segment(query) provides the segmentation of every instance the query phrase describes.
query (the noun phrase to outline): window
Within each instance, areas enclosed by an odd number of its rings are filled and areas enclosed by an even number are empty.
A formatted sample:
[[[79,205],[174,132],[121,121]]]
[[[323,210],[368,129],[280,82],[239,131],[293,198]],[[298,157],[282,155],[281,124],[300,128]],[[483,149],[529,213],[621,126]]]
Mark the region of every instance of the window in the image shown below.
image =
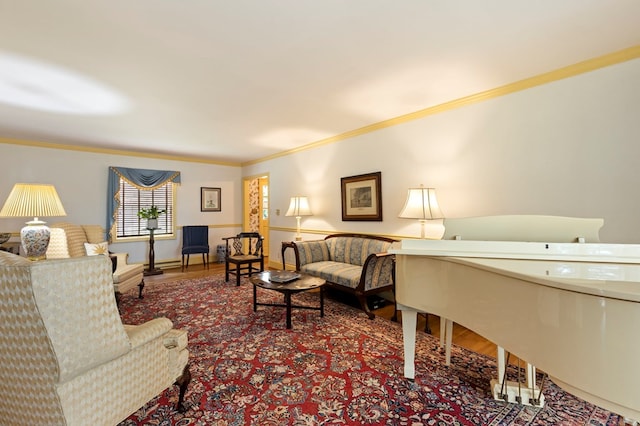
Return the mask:
[[[138,218],[139,209],[155,206],[160,210],[166,211],[159,216],[158,227],[154,235],[169,237],[175,237],[174,229],[175,197],[176,186],[181,183],[180,171],[171,171],[129,168],[110,166],[108,174],[107,197],[107,219],[108,241],[112,242],[122,238],[144,237],[151,232],[147,229],[147,220]]]
[[[173,221],[174,203],[174,186],[173,182],[169,181],[155,189],[145,190],[140,189],[130,184],[120,176],[119,183],[119,197],[120,201],[116,215],[116,238],[135,237],[150,235],[147,227],[147,220],[138,218],[137,213],[142,208],[148,208],[155,205],[160,210],[166,210],[158,219],[158,228],[154,232],[154,236],[165,235],[173,235],[174,231]]]

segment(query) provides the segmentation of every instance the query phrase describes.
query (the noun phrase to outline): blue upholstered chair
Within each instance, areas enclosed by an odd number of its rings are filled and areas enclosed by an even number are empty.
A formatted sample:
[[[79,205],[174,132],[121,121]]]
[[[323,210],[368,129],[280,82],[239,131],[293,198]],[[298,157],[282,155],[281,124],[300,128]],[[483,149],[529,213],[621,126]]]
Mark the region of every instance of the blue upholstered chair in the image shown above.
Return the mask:
[[[185,255],[187,256],[186,267],[188,270],[189,258],[189,254],[202,254],[203,260],[203,265],[206,265],[207,269],[209,268],[209,250],[210,252],[208,237],[208,226],[183,226],[182,231],[183,238],[182,251],[182,272],[185,268]],[[206,256],[206,262],[205,259],[205,254]]]

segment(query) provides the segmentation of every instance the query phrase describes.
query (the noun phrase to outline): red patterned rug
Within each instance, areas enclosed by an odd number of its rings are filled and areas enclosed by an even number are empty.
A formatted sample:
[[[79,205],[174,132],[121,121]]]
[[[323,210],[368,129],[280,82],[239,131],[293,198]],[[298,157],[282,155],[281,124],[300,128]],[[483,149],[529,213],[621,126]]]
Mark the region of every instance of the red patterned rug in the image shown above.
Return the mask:
[[[324,318],[320,318],[318,311],[294,309],[292,330],[285,329],[285,308],[261,307],[253,313],[251,284],[245,279],[239,287],[215,278],[182,281],[148,287],[142,300],[137,299],[133,291],[121,299],[124,323],[137,324],[158,316],[167,316],[176,327],[188,330],[191,369],[193,378],[186,396],[187,413],[175,412],[176,388],[172,387],[130,416],[121,425],[322,425],[329,424],[408,425],[618,425],[619,416],[585,402],[563,391],[548,380],[545,384],[546,406],[540,409],[493,401],[488,383],[496,371],[495,360],[456,346],[452,350],[452,366],[446,367],[436,339],[420,332],[416,348],[416,379],[412,382],[403,377],[402,325],[380,318],[370,321],[361,311],[331,300],[326,300]],[[318,293],[294,294],[294,303],[318,306]],[[259,300],[281,303],[282,294],[259,289]]]

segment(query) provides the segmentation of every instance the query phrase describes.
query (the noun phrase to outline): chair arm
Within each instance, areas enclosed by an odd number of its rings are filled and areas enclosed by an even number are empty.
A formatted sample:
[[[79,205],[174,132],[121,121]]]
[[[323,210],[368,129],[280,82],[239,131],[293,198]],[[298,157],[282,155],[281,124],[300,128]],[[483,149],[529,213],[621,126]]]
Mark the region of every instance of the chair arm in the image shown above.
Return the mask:
[[[364,291],[390,286],[394,286],[395,282],[395,254],[384,252],[386,253],[375,253],[368,256],[363,266],[363,270],[361,279],[360,286]]]
[[[172,322],[168,318],[160,317],[161,318],[156,318],[140,325],[123,325],[133,348],[141,346],[148,342],[158,338],[174,328]]]
[[[110,252],[109,255],[111,256],[115,256],[117,259],[117,264],[120,265],[126,265],[128,262],[129,253],[116,253]]]

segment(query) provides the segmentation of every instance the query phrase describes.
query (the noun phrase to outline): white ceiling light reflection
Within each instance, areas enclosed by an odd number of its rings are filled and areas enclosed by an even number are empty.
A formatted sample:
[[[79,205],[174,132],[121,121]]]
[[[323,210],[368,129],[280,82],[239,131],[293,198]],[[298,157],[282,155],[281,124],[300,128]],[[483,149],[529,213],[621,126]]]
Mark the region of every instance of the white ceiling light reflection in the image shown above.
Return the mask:
[[[345,106],[350,110],[375,120],[385,120],[421,110],[430,107],[477,92],[481,86],[478,75],[479,71],[472,72],[461,67],[451,66],[437,66],[431,65],[422,67],[409,67],[382,75],[376,79],[362,82],[344,95],[342,100]]]
[[[14,106],[59,113],[83,115],[114,115],[130,109],[130,102],[123,96],[101,84],[89,78],[64,68],[13,54],[0,51],[0,102]]]
[[[261,145],[281,149],[290,149],[316,142],[334,135],[332,133],[322,132],[316,130],[301,128],[279,128],[281,129],[276,129],[254,138],[254,142]]]

